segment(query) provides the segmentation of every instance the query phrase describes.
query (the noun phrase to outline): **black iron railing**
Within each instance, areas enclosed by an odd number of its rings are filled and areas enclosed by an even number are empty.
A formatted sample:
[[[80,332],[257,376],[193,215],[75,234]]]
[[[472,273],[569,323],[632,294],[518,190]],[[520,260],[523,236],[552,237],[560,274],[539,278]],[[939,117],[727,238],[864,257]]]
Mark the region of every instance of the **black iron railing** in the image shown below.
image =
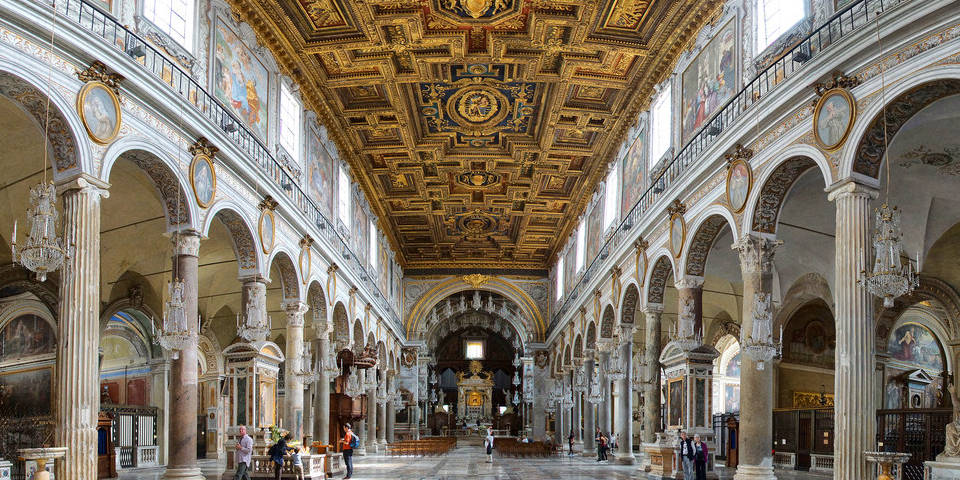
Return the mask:
[[[831,45],[860,27],[871,22],[894,6],[911,0],[856,0],[833,15],[822,25],[811,32],[803,39],[763,69],[717,112],[683,147],[653,180],[630,211],[600,249],[598,254],[585,269],[577,284],[564,294],[561,304],[552,317],[551,330],[568,310],[573,307],[592,277],[596,274],[608,256],[631,237],[631,229],[652,206],[662,199],[684,172],[697,161],[702,153],[715,143],[727,128],[742,118],[743,114],[772,91],[785,80],[794,76],[809,62],[822,54]]]
[[[948,409],[900,409],[896,410],[877,410],[877,433],[878,449],[884,451],[910,453],[911,457],[903,466],[902,478],[906,480],[922,480],[924,476],[924,461],[934,461],[936,456],[943,452],[945,444],[945,426],[952,421],[952,411]]]
[[[317,229],[310,233],[323,239],[340,254],[341,260],[337,263],[350,269],[374,295],[374,301],[392,315],[391,321],[402,327],[398,313],[372,276],[368,274],[366,267],[331,221],[324,216],[313,200],[306,195],[292,176],[271,154],[260,138],[252,132],[193,77],[151,44],[121,24],[112,16],[86,0],[55,0],[56,9],[59,14],[125,54],[164,83],[232,141],[259,170],[273,181],[286,196]],[[49,4],[49,0],[34,0],[40,3]]]

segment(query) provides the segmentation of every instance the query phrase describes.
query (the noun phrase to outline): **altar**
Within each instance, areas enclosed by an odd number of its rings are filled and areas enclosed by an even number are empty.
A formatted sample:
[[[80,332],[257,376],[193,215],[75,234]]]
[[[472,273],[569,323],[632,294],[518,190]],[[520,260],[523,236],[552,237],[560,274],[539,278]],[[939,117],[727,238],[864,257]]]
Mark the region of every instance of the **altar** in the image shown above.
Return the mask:
[[[487,421],[492,418],[492,403],[493,375],[489,372],[483,371],[481,363],[475,360],[470,363],[470,373],[457,372],[458,404],[458,418],[465,419],[468,425],[472,425],[479,421]]]

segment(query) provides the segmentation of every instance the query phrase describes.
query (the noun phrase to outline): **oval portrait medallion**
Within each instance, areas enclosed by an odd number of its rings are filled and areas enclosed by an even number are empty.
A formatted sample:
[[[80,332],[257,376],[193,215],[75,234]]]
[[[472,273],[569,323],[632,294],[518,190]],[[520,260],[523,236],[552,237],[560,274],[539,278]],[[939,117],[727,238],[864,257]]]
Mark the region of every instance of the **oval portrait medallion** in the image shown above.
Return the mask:
[[[83,124],[88,134],[93,141],[102,145],[112,142],[118,134],[121,124],[121,111],[118,97],[112,88],[100,81],[92,81],[87,83],[81,88],[77,98],[77,109]]]
[[[733,213],[738,213],[742,212],[746,205],[748,196],[752,186],[752,171],[748,163],[743,159],[737,159],[731,163],[728,169],[726,183],[726,198],[729,206]]]
[[[825,150],[832,151],[841,147],[847,138],[856,118],[856,103],[849,91],[843,88],[836,88],[826,91],[816,105],[814,115],[814,131],[815,139],[819,146]]]
[[[201,208],[208,208],[214,199],[216,190],[216,174],[213,161],[209,156],[202,154],[198,154],[193,159],[190,166],[190,180],[197,202]]]
[[[272,250],[275,240],[275,232],[276,228],[274,214],[272,210],[266,208],[263,209],[259,220],[258,231],[260,238],[262,250],[264,254],[269,254]]]
[[[670,248],[675,257],[680,258],[682,251],[682,247],[685,240],[685,223],[682,214],[676,213],[671,216],[670,227]]]
[[[498,126],[506,117],[510,109],[510,102],[504,94],[495,88],[484,85],[471,85],[459,89],[450,96],[446,106],[447,112],[451,119],[459,125],[461,129],[480,134],[487,134],[496,131]]]

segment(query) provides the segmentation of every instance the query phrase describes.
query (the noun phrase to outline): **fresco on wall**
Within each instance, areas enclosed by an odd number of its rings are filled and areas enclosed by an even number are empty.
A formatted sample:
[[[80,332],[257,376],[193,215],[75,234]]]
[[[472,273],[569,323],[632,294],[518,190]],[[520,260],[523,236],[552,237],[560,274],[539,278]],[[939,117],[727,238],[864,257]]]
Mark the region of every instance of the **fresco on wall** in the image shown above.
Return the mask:
[[[49,323],[40,317],[28,314],[17,317],[7,323],[0,331],[0,362],[39,355],[55,353],[55,336]]]
[[[309,183],[309,195],[319,208],[322,214],[329,220],[332,216],[332,204],[334,196],[333,177],[333,161],[315,132],[311,131],[308,142],[307,171]]]
[[[622,172],[621,175],[620,187],[622,192],[621,197],[621,217],[625,217],[639,200],[645,188],[645,183],[644,179],[646,163],[646,153],[645,132],[642,128],[636,136],[621,163]]]
[[[354,196],[352,204],[353,208],[353,230],[355,254],[365,261],[368,254],[369,221],[366,212],[364,211],[358,198]]]
[[[266,139],[268,122],[269,75],[267,70],[229,27],[219,20],[215,29],[213,61],[213,80],[215,96],[233,112],[246,126],[259,135],[262,140]]]
[[[10,372],[0,373],[0,404],[11,411],[16,412],[18,416],[29,417],[52,415],[52,367],[42,367]]]
[[[571,245],[566,255],[564,264],[565,266],[564,278],[565,292],[569,292],[575,283],[576,271],[576,250],[575,245]]]
[[[682,76],[682,139],[684,143],[706,123],[711,117],[736,91],[736,68],[734,59],[736,52],[736,42],[735,23],[730,20],[703,49],[695,60],[687,67]]]
[[[724,413],[739,412],[740,410],[740,385],[725,385],[724,398]]]
[[[595,203],[588,218],[587,223],[585,262],[588,267],[589,265],[599,252],[600,247],[602,243],[602,239],[603,201]]]
[[[818,304],[810,304],[799,309],[790,319],[784,332],[784,358],[786,362],[829,368],[834,367],[835,344],[836,340],[833,319],[829,309],[826,305]]]
[[[379,259],[377,259],[379,267],[379,272],[378,283],[380,291],[385,295],[389,295],[388,290],[389,266],[389,261],[387,251],[388,246],[383,242],[379,243],[378,253]]]
[[[908,322],[900,326],[890,335],[887,349],[891,358],[923,369],[932,376],[938,375],[943,369],[943,359],[939,343],[931,331],[924,326],[917,323]]]
[[[739,353],[731,359],[728,363],[724,374],[728,377],[732,377],[739,378],[741,374],[741,354]]]

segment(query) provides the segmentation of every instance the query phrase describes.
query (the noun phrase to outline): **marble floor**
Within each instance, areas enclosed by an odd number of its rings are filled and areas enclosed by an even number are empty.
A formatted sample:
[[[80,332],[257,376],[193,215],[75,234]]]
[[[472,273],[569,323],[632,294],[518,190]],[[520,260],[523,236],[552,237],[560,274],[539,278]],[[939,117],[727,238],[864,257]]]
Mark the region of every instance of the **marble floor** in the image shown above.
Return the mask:
[[[487,463],[481,446],[461,446],[445,455],[434,457],[393,457],[375,456],[356,457],[354,480],[449,480],[467,478],[482,480],[584,479],[622,480],[627,479],[648,479],[647,475],[636,466],[628,466],[603,463],[598,463],[592,458],[564,455],[551,458],[523,459],[494,457],[493,464]],[[146,470],[121,472],[120,480],[161,480],[163,468]],[[204,460],[199,463],[208,479],[218,479],[224,468],[223,462]],[[812,474],[805,472],[785,472],[777,471],[777,478],[782,480],[805,479],[825,479],[833,477]],[[733,471],[718,471],[719,479],[724,480],[733,479]]]

